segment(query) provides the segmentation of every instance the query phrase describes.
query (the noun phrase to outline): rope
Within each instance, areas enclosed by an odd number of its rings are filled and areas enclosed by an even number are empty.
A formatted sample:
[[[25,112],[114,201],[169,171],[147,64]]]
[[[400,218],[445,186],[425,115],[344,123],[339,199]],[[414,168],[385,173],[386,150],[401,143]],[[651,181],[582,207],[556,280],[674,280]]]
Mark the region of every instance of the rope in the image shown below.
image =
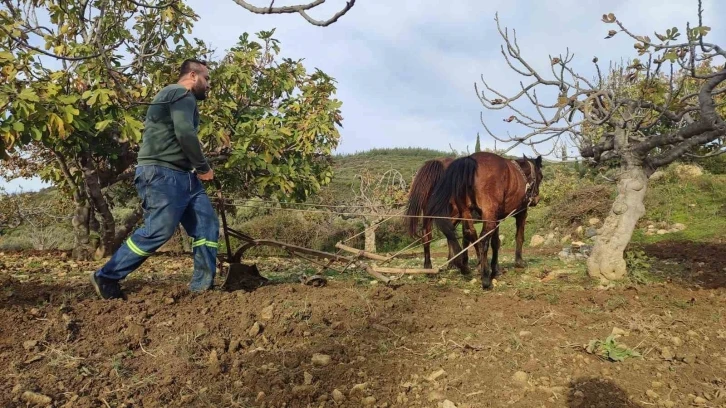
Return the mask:
[[[269,204],[276,205],[293,205],[310,207],[323,208],[370,208],[370,205],[349,205],[345,204],[331,205],[308,203],[300,203],[282,202],[273,200],[259,199],[235,199],[234,201],[240,202],[259,203]],[[401,206],[408,204],[405,202],[395,202],[391,204],[397,206]]]
[[[393,215],[376,223],[365,229],[361,232],[352,236],[347,239],[343,241],[343,243],[347,242],[359,236],[364,234],[369,231],[376,228],[381,224],[395,217],[397,215]]]
[[[228,205],[245,208],[252,208],[264,210],[271,210],[288,211],[306,213],[313,213],[333,215],[363,216],[374,217],[380,217],[382,214],[361,212],[344,212],[301,209],[290,208],[272,207],[262,207],[231,203],[225,203]],[[401,213],[392,215],[384,221],[386,221],[392,218],[419,218],[442,219],[479,222],[500,222],[506,219],[506,217],[498,220],[484,220],[476,218],[465,218],[441,216],[419,215],[408,215],[402,214],[403,210]]]

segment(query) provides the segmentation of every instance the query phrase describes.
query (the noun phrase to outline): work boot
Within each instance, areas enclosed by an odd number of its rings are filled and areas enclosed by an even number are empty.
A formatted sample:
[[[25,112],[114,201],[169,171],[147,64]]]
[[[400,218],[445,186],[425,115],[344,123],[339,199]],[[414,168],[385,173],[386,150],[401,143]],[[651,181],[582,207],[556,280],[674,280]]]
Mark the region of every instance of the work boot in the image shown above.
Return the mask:
[[[97,294],[103,299],[117,299],[115,298],[124,299],[125,296],[119,285],[118,281],[110,279],[103,277],[96,276],[95,270],[90,276],[91,282]]]

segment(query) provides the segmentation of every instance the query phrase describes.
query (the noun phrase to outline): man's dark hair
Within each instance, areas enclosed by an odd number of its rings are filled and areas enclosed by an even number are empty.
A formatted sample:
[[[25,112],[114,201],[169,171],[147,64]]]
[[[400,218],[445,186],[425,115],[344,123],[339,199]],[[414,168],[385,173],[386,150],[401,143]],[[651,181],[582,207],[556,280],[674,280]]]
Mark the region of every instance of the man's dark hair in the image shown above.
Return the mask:
[[[201,73],[201,66],[207,66],[206,62],[196,59],[185,59],[181,65],[180,70],[180,78],[186,75],[191,72]]]

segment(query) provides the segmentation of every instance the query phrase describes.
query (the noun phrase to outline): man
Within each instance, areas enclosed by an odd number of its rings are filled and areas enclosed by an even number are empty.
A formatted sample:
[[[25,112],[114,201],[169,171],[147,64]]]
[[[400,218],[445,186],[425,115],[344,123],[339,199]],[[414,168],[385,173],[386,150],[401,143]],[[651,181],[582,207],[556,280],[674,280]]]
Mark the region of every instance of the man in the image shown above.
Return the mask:
[[[189,289],[194,292],[211,289],[215,275],[219,230],[219,221],[200,180],[207,181],[213,179],[214,173],[203,154],[197,135],[199,120],[197,101],[205,100],[209,87],[209,71],[205,63],[199,60],[189,59],[182,63],[178,82],[167,86],[157,94],[147,111],[144,132],[138,158],[134,181],[144,212],[144,224],[132,234],[104,266],[91,274],[91,282],[98,295],[103,299],[124,298],[119,282],[136,269],[153,253],[171,238],[178,225],[182,224],[188,234],[192,239],[194,270]]]

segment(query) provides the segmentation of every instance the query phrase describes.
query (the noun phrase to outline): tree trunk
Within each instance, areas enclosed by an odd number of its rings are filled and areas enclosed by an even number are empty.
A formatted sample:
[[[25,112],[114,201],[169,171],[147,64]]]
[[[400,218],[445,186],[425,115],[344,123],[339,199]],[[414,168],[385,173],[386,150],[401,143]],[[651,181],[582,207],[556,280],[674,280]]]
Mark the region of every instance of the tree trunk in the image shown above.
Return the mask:
[[[376,238],[375,227],[372,228],[372,226],[378,224],[379,220],[368,221],[365,225],[365,235],[364,233],[365,240],[364,249],[365,251],[375,253],[376,251]]]
[[[623,169],[617,183],[618,194],[603,225],[595,239],[595,245],[587,263],[589,275],[593,278],[598,279],[603,283],[622,279],[627,273],[626,264],[624,258],[624,251],[631,238],[637,222],[645,213],[644,199],[647,191],[647,177],[641,163],[627,164],[628,160],[624,160]]]
[[[89,226],[90,216],[90,205],[86,202],[82,202],[76,201],[76,206],[72,220],[74,239],[74,247],[72,253],[73,260],[87,260],[91,259],[91,254],[93,253],[93,249],[90,243],[90,230]]]
[[[115,224],[115,220],[106,199],[103,194],[102,188],[97,170],[90,155],[87,154],[82,157],[81,162],[83,167],[84,179],[87,189],[88,194],[95,210],[100,214],[102,222],[101,221],[100,241],[99,245],[95,252],[94,256],[97,260],[112,254],[114,249],[116,239]]]
[[[140,204],[134,210],[123,222],[117,229],[116,227],[116,233],[112,247],[110,252],[115,252],[121,245],[124,240],[129,236],[133,229],[139,221],[143,216],[143,210]]]

